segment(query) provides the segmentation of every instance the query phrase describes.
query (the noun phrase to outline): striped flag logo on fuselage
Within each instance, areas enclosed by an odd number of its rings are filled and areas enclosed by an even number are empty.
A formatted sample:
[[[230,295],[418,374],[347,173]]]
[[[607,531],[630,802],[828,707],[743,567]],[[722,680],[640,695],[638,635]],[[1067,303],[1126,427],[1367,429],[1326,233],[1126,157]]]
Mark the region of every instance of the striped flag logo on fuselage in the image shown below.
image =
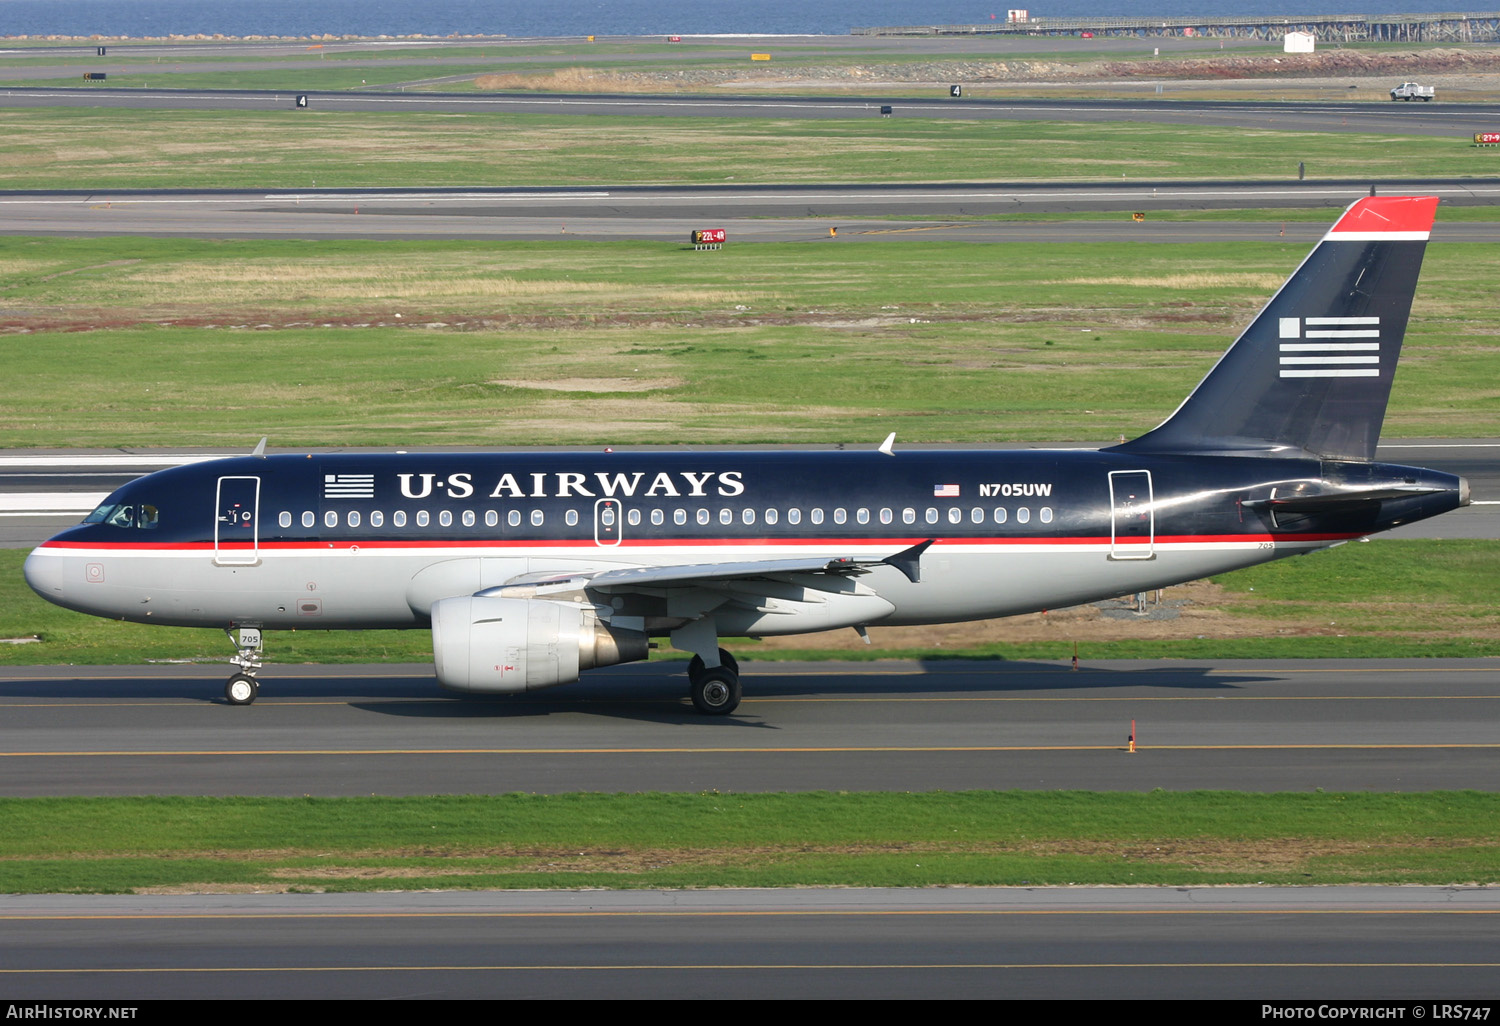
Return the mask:
[[[1280,318],[1280,377],[1378,377],[1380,372],[1380,317],[1334,317]]]
[[[324,499],[347,498],[374,498],[374,474],[325,474],[324,479]]]

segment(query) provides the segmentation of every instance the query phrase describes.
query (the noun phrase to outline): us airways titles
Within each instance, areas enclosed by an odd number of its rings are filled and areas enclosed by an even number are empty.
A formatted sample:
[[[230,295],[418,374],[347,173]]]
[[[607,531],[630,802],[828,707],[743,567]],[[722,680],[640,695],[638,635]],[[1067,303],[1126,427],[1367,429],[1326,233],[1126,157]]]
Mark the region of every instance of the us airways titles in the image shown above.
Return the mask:
[[[678,472],[659,472],[653,475],[638,472],[537,472],[501,475],[487,494],[489,498],[646,497],[706,497],[710,495],[733,497],[744,493],[745,488],[740,471]],[[439,492],[454,500],[472,497],[476,492],[472,473],[457,473],[441,478],[435,473],[398,473],[402,497],[421,500]]]

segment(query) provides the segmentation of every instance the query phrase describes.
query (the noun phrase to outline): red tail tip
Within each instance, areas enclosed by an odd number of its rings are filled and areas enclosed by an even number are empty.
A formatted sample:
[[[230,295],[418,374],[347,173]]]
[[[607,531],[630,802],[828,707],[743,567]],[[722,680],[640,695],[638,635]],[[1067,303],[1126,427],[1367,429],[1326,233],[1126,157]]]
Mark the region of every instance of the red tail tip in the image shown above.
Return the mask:
[[[1389,197],[1381,196],[1361,199],[1350,207],[1329,232],[1334,233],[1430,233],[1439,199],[1432,196],[1418,197]]]

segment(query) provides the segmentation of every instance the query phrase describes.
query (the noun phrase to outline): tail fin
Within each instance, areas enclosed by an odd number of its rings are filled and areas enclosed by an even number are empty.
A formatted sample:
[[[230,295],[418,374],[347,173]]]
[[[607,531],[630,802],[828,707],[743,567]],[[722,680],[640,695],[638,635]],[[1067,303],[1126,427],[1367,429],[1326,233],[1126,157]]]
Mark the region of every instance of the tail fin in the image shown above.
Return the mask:
[[[1438,202],[1436,197],[1369,197],[1353,203],[1175,413],[1160,426],[1113,451],[1144,452],[1236,451],[1245,454],[1299,451],[1325,458],[1365,460],[1373,459],[1423,257]]]

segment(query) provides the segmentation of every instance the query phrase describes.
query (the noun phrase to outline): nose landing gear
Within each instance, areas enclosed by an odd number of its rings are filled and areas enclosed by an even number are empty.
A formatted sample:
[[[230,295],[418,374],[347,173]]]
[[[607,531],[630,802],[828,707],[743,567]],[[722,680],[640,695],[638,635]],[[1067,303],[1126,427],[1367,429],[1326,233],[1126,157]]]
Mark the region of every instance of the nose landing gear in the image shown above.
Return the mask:
[[[236,673],[229,678],[225,687],[225,698],[230,705],[248,705],[254,702],[258,694],[258,683],[254,677],[244,673]]]
[[[230,662],[239,667],[239,671],[229,677],[225,687],[225,700],[232,705],[248,705],[253,703],[258,696],[258,681],[254,674],[263,664],[261,657],[263,649],[261,631],[257,628],[239,628],[239,636],[236,640],[233,630],[226,628],[226,633],[237,650]]]

